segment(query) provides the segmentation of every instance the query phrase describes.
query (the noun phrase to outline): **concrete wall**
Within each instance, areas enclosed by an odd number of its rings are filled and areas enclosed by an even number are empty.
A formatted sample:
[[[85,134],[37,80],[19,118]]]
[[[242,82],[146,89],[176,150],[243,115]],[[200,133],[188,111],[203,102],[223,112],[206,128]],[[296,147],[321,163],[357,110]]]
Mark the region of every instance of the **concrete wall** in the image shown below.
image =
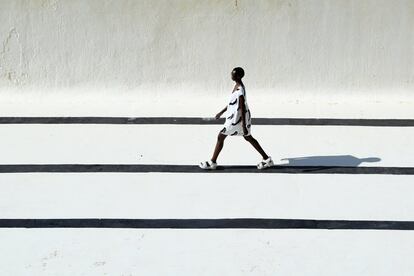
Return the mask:
[[[286,95],[290,93],[296,97],[318,94],[326,95],[367,94],[409,95],[414,87],[414,3],[410,0],[247,0],[116,0],[0,0],[0,91],[41,91],[95,93],[103,95],[124,95],[130,93],[140,96],[150,92],[153,97],[178,92],[216,96],[231,90],[230,70],[236,66],[242,66],[246,71],[245,83],[248,91],[255,91],[264,95]]]

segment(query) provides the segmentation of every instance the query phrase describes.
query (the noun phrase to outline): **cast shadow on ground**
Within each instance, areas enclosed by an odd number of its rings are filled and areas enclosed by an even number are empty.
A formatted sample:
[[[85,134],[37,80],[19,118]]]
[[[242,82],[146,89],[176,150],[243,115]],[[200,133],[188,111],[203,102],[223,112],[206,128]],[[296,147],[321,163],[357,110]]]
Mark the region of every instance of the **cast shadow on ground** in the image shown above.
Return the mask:
[[[358,158],[354,156],[350,155],[336,155],[334,156],[309,156],[303,157],[285,158],[281,159],[282,163],[281,166],[339,166],[354,167],[358,167],[361,163],[368,162],[378,162],[382,160],[377,157]]]

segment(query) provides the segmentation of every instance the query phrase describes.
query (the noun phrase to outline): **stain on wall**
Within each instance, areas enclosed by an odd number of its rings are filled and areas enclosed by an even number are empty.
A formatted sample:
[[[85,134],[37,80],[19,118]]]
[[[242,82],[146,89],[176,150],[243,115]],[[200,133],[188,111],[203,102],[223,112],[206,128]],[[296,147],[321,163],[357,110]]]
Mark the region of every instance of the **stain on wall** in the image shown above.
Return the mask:
[[[24,83],[27,73],[24,71],[26,62],[19,36],[20,36],[17,30],[13,26],[8,32],[4,39],[3,39],[0,51],[0,81],[6,85],[19,85]]]

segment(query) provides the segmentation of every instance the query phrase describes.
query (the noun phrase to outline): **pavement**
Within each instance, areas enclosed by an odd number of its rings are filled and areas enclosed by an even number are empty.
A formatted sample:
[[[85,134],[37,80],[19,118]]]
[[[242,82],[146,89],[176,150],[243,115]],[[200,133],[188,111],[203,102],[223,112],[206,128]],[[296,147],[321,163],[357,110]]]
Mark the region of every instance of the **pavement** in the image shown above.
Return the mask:
[[[260,171],[254,168],[262,157],[241,137],[228,137],[218,159],[219,171],[203,171],[197,167],[198,162],[210,157],[220,128],[220,121],[204,121],[202,117],[174,119],[119,118],[109,122],[102,119],[44,118],[2,117],[0,127],[0,184],[2,192],[0,196],[0,240],[3,249],[10,253],[0,259],[5,275],[99,275],[178,275],[186,273],[193,275],[296,275],[297,266],[311,275],[409,275],[414,267],[409,257],[414,251],[414,205],[411,195],[413,191],[414,149],[411,138],[414,134],[413,121],[408,119],[375,121],[331,120],[281,118],[257,118],[252,127],[252,134],[277,164],[269,170]],[[24,265],[16,265],[16,255]],[[68,257],[79,261],[67,263]]]

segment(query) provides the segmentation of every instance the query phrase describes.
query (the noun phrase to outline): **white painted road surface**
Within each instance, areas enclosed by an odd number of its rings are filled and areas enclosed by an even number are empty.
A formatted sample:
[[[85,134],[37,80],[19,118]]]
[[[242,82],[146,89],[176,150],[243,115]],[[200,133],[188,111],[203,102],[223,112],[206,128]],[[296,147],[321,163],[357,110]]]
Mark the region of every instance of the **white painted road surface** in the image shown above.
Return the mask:
[[[255,229],[186,229],[0,228],[0,240],[4,254],[0,261],[2,274],[11,275],[319,275],[410,275],[414,268],[410,259],[414,251],[414,231],[400,230]],[[347,174],[168,173],[70,173],[0,173],[0,207],[1,219],[67,219],[75,218],[138,219],[207,219],[242,218],[341,220],[414,221],[413,175]],[[199,160],[210,157],[220,125],[112,125],[12,124],[1,126],[0,164],[165,164],[196,165]],[[414,130],[410,127],[315,126],[271,126],[253,126],[253,134],[275,161],[293,166],[340,166],[413,167],[413,146],[410,138]],[[223,165],[255,165],[261,157],[242,137],[228,137],[218,162]]]

